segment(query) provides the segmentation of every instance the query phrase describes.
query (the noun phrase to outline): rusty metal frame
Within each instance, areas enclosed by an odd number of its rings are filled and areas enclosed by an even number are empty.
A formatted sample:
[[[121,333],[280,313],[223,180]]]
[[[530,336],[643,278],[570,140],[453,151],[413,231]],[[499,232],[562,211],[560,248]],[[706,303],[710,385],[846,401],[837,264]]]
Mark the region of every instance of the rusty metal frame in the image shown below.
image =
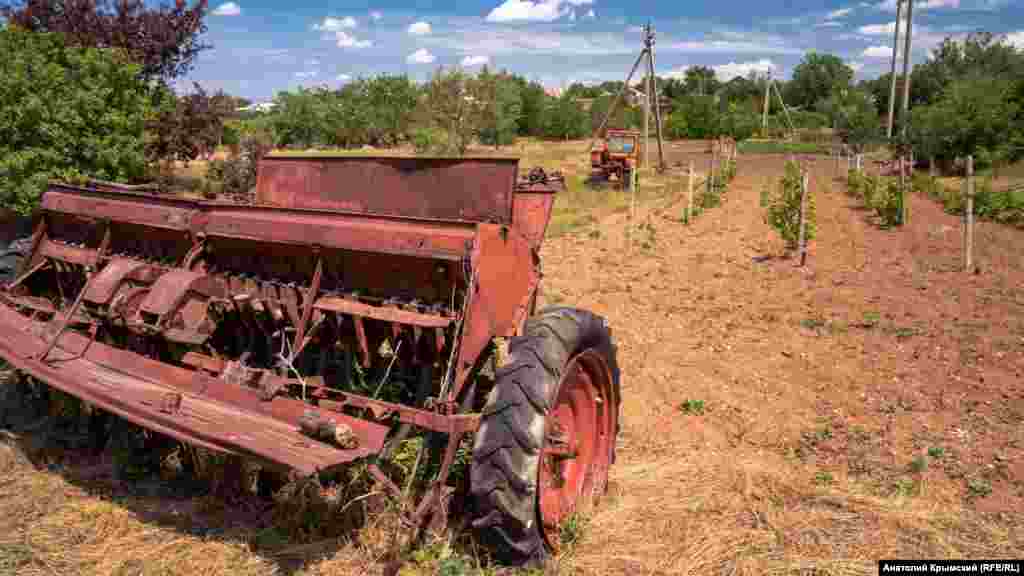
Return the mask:
[[[358,162],[290,159],[276,162],[302,177],[273,188],[270,173],[262,173],[256,196],[268,204],[245,204],[171,198],[125,190],[54,185],[42,197],[42,217],[34,232],[32,253],[23,269],[33,273],[48,263],[71,263],[87,268],[85,282],[57,329],[17,313],[8,300],[0,297],[0,357],[50,384],[142,426],[200,446],[287,466],[308,474],[382,452],[389,422],[448,435],[440,469],[412,516],[420,521],[443,501],[447,477],[461,440],[479,427],[479,415],[458,411],[471,405],[475,386],[466,386],[474,368],[494,338],[518,335],[535,302],[541,277],[538,252],[551,214],[554,195],[564,188],[564,181],[532,173],[526,182],[515,183],[517,164],[487,160],[475,167],[470,159],[436,164],[418,159],[408,165],[445,171],[449,182],[456,174],[474,174],[485,200],[464,182],[457,185],[458,203],[446,197],[432,205],[431,195],[445,190],[424,190],[419,198],[407,184],[391,205],[387,190],[353,189],[350,202],[338,194],[349,182],[338,180],[338,174],[361,174]],[[158,315],[154,326],[143,325],[141,313],[129,325],[155,333],[169,333],[168,320],[182,308],[190,290],[212,300],[225,299],[244,308],[231,294],[250,294],[256,307],[265,299],[280,326],[285,314],[295,329],[291,350],[294,359],[330,313],[352,320],[356,352],[363,367],[369,366],[376,332],[365,321],[389,322],[392,337],[411,338],[418,345],[407,352],[415,365],[424,361],[418,344],[429,337],[424,354],[451,353],[442,395],[421,406],[397,404],[304,382],[263,371],[253,383],[245,366],[190,352],[183,362],[195,369],[173,366],[95,340],[99,324],[92,322],[88,335],[68,329],[84,299],[99,307],[122,299],[121,285],[136,297],[145,295],[139,310]],[[443,263],[441,286],[465,289],[460,305],[422,308],[388,299],[376,306],[347,295],[320,289],[333,270],[326,251],[404,256]],[[195,263],[205,254],[219,254],[221,243],[248,241],[313,255],[312,280],[306,288],[279,284],[272,290],[239,276],[222,276]],[[345,450],[302,435],[300,422],[310,405],[280,392],[302,384],[320,391],[318,406],[327,419],[353,427],[362,442],[358,450]],[[110,255],[111,222],[156,230],[176,246],[173,260],[161,263],[120,260],[121,254]],[[67,215],[85,222],[104,222],[104,236],[97,249],[58,240]],[[394,162],[373,160],[368,173],[395,176]],[[349,417],[344,410],[365,412],[366,418]],[[286,188],[301,180],[310,185],[290,190]],[[48,356],[60,361],[59,366],[44,361]],[[322,170],[335,171],[326,181]],[[126,279],[148,287],[131,287]],[[218,419],[230,426],[211,426]],[[244,370],[245,378],[229,375]]]

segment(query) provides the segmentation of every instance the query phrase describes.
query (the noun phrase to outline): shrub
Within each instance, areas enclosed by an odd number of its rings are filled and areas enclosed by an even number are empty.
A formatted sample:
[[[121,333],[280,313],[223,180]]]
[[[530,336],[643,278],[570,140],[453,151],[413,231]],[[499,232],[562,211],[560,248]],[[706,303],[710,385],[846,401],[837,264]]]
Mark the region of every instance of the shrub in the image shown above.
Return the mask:
[[[258,161],[270,147],[269,141],[264,137],[254,135],[244,137],[241,143],[240,150],[236,153],[232,153],[227,160],[216,160],[210,163],[206,175],[207,181],[211,186],[206,189],[208,194],[220,193],[232,196],[243,196],[248,199],[249,192],[256,184],[257,167]]]
[[[769,199],[767,222],[778,231],[785,243],[788,250],[798,249],[802,187],[802,176],[800,168],[796,163],[788,162],[786,166],[785,173],[774,196]],[[813,195],[808,191],[805,215],[806,219],[805,238],[809,241],[815,237],[815,212]]]
[[[411,137],[411,142],[417,154],[428,154],[442,151],[447,149],[447,139],[446,134],[437,128],[425,127],[418,127],[412,130]]]
[[[878,182],[877,178],[872,177],[874,190],[872,196],[870,205],[876,212],[881,220],[882,226],[886,228],[902,224],[902,216],[903,199],[900,189],[899,182],[895,179],[890,179],[885,182]]]
[[[140,67],[130,63],[118,51],[68,47],[58,34],[28,32],[9,26],[0,28],[0,183],[0,205],[24,215],[31,213],[49,180],[79,181],[87,177],[104,180],[139,181],[144,177],[143,130],[149,109],[147,85],[139,78]]]

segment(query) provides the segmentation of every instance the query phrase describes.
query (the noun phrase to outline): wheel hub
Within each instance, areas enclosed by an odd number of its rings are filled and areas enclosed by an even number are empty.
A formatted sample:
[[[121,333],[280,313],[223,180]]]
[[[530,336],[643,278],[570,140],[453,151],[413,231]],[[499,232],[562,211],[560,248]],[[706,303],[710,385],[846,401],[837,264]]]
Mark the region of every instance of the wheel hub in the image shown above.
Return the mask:
[[[617,401],[613,396],[610,371],[600,354],[593,350],[587,350],[573,358],[566,366],[555,401],[545,420],[545,438],[539,466],[539,506],[540,520],[545,539],[552,550],[558,550],[560,543],[560,529],[563,523],[574,514],[588,511],[605,490],[614,446],[617,412],[615,405]]]

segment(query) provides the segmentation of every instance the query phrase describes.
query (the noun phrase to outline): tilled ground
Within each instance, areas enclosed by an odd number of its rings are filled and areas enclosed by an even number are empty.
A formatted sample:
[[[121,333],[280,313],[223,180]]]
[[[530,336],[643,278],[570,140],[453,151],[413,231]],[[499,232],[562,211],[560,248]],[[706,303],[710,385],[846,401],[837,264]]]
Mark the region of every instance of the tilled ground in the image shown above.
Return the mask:
[[[819,231],[805,269],[782,257],[782,243],[764,221],[759,199],[762,182],[781,176],[783,158],[744,156],[723,206],[707,211],[688,227],[678,223],[679,206],[641,214],[631,250],[625,239],[625,214],[609,218],[586,232],[545,245],[546,300],[572,303],[607,315],[619,345],[623,379],[623,434],[611,497],[593,519],[587,536],[565,563],[588,573],[788,573],[813,564],[824,573],[875,573],[874,559],[889,557],[1011,557],[1024,546],[1019,515],[1024,495],[1024,379],[1024,272],[1019,232],[981,223],[977,275],[961,272],[960,222],[926,199],[913,198],[909,226],[884,232],[843,190],[828,160],[819,160],[812,176]]]
[[[628,211],[613,211],[544,245],[545,302],[587,307],[607,317],[618,345],[623,377],[622,434],[610,492],[548,572],[570,574],[875,574],[877,558],[1014,557],[1024,548],[1020,511],[1024,500],[1024,248],[1021,232],[983,223],[978,234],[977,275],[961,272],[960,222],[926,199],[912,198],[909,226],[883,232],[844,190],[827,161],[819,160],[810,180],[816,197],[818,230],[805,268],[783,256],[782,242],[764,222],[759,189],[782,175],[783,157],[743,156],[724,202],[684,226],[680,201],[638,205],[632,227]],[[0,445],[0,573],[166,574],[207,573],[382,574],[384,519],[369,519],[351,538],[309,548],[274,545],[267,524],[218,500],[175,498],[158,488],[148,495],[108,479],[90,480],[70,461],[51,469],[30,467],[19,451]],[[422,573],[436,572],[440,563],[418,562]],[[682,155],[706,162],[697,147]],[[303,566],[294,559],[327,555]]]

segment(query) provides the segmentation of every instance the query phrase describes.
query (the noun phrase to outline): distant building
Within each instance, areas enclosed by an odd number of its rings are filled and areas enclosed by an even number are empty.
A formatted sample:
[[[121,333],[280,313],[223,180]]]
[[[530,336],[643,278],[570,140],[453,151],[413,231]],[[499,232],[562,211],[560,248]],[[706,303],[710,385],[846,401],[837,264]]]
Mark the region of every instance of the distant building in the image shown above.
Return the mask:
[[[545,87],[545,93],[549,96],[556,98],[560,97],[564,91],[559,87]]]
[[[276,105],[274,102],[262,102],[260,103],[254,103],[244,107],[239,108],[235,111],[242,113],[249,112],[260,113],[272,111]]]

